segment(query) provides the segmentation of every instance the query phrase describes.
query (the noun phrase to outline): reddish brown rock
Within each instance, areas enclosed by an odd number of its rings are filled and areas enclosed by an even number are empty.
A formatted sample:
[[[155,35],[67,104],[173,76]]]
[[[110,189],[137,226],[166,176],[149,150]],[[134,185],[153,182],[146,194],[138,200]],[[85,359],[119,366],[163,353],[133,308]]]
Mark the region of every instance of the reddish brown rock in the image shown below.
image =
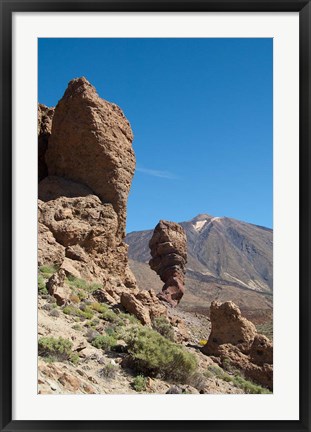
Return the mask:
[[[142,324],[151,325],[154,318],[161,316],[167,316],[167,312],[166,308],[159,300],[155,294],[152,290],[142,290],[144,291],[128,292],[123,292],[121,295],[121,303],[124,308],[130,313],[136,316],[137,318]]]
[[[62,375],[58,380],[65,388],[67,390],[71,391],[75,391],[79,390],[80,386],[80,380],[76,377],[66,372],[62,374]]]
[[[242,353],[237,347],[230,344],[224,344],[219,347],[219,356],[222,363],[226,362],[228,364],[232,367],[240,370],[243,375],[247,378],[259,384],[272,390],[273,388],[273,367],[272,363],[263,363],[259,365],[253,362],[251,357],[247,354]]]
[[[187,260],[187,241],[185,231],[179,224],[161,220],[154,230],[153,235],[149,243],[152,258],[149,262],[150,267],[159,275],[164,284],[162,292],[157,295],[162,300],[167,302],[174,307],[178,305],[184,293],[185,273],[185,267]]]
[[[135,286],[135,281],[128,267],[127,245],[119,241],[117,233],[118,227],[118,219],[112,205],[108,203],[103,204],[99,198],[91,193],[88,187],[72,181],[52,176],[44,179],[39,185],[39,197],[45,201],[39,200],[38,217],[41,228],[39,232],[39,261],[43,264],[57,264],[65,269],[66,273],[81,278],[102,283],[113,280],[117,284],[129,287]]]
[[[238,345],[242,349],[248,349],[253,341],[257,332],[256,328],[253,323],[252,323],[242,316],[239,308],[231,301],[223,303],[222,303],[216,301],[212,302],[210,307],[211,333],[208,340],[208,343],[204,346],[203,351],[212,355],[217,354],[219,346],[229,343],[233,345]]]
[[[65,270],[67,274],[104,284],[107,289],[116,288],[120,291],[135,288],[136,281],[128,266],[127,246],[124,242],[127,199],[135,167],[135,157],[132,147],[133,136],[130,125],[119,107],[100,98],[91,84],[84,78],[71,80],[63,97],[56,106],[53,117],[47,107],[39,105],[38,126],[39,142],[44,135],[48,141],[45,159],[49,175],[44,177],[39,183],[39,238],[38,242],[39,264],[56,264]],[[115,296],[115,302],[120,300],[120,292]]]
[[[45,159],[45,155],[48,147],[48,143],[50,135],[51,135],[52,121],[54,113],[54,107],[50,108],[44,105],[40,104],[38,106],[38,180],[40,181],[48,175],[48,171]]]
[[[252,323],[242,316],[238,307],[232,302],[228,302],[222,303],[215,301],[211,303],[210,316],[212,328],[207,344],[202,348],[202,352],[209,355],[217,356],[221,364],[229,363],[230,366],[241,370],[246,378],[250,379],[270,389],[273,389],[273,347],[271,341],[263,335],[257,334],[256,328]]]
[[[258,365],[262,365],[265,363],[272,364],[273,362],[273,345],[272,343],[266,336],[258,334],[255,337],[250,349],[250,357],[252,362]]]
[[[51,265],[60,265],[65,257],[65,247],[64,247],[56,241],[52,233],[47,226],[40,222],[40,218],[39,217],[38,230],[38,267],[46,264]],[[40,202],[38,206],[40,207]],[[40,208],[39,212],[40,215]]]
[[[63,97],[57,104],[53,118],[52,131],[46,156],[49,175],[65,177],[88,186],[100,199],[103,203],[110,203],[118,217],[117,233],[119,241],[123,239],[125,232],[126,210],[127,200],[135,167],[135,157],[132,145],[133,136],[130,124],[119,107],[100,98],[95,88],[83,77],[71,80]]]
[[[47,283],[47,288],[49,292],[49,294],[55,297],[58,306],[61,306],[66,304],[69,300],[70,294],[71,294],[71,290],[65,284],[65,278],[66,274],[64,270],[60,269],[50,277]]]

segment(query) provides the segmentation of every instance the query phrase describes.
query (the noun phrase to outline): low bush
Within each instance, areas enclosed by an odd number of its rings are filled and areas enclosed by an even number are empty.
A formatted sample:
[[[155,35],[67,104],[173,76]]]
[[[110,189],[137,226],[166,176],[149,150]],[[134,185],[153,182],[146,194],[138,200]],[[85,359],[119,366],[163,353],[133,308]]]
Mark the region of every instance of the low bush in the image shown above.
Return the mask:
[[[118,369],[118,366],[111,363],[107,363],[99,372],[99,376],[102,378],[110,379],[114,379],[116,377]]]
[[[83,279],[81,279],[69,274],[66,279],[67,279],[68,286],[69,285],[76,288],[86,289],[87,286],[87,282]]]
[[[92,310],[87,306],[84,307],[84,310],[82,310],[72,305],[68,305],[63,308],[63,312],[64,314],[73,316],[78,317],[84,319],[92,319],[94,314]]]
[[[107,309],[105,312],[100,315],[100,318],[106,321],[112,322],[110,323],[116,322],[120,320],[117,314],[110,309]]]
[[[235,367],[232,364],[229,358],[225,357],[222,360],[222,366],[224,370],[232,374],[239,374],[239,370]]]
[[[39,294],[43,295],[47,295],[48,293],[48,291],[46,287],[46,281],[42,274],[38,274],[38,290]]]
[[[127,322],[131,324],[138,324],[141,322],[135,317],[137,316],[128,313],[120,312],[118,315],[118,316],[122,322],[122,324],[126,324]]]
[[[61,337],[57,338],[49,337],[41,337],[38,342],[38,352],[39,356],[45,357],[48,361],[69,361],[75,364],[77,364],[79,360],[79,356],[75,353],[72,352],[72,343],[69,339],[64,339]]]
[[[187,382],[192,374],[197,370],[197,361],[195,356],[180,346],[175,344],[164,337],[157,332],[149,328],[141,326],[134,326],[124,333],[123,337],[128,346],[128,351],[131,359],[131,363],[137,371],[150,376],[159,376],[162,378],[179,382]]]
[[[195,388],[199,391],[203,390],[206,386],[206,376],[203,374],[199,372],[195,372],[190,378],[188,382],[191,386]]]
[[[40,273],[48,279],[50,276],[58,270],[59,269],[55,266],[54,266],[43,265],[39,267],[39,273]]]
[[[90,308],[95,311],[99,313],[104,313],[108,311],[109,309],[109,307],[105,304],[103,304],[98,302],[94,302],[90,304]]]
[[[50,311],[55,308],[52,307],[55,305],[48,303],[47,303],[42,306],[42,310],[49,311]]]
[[[117,340],[112,336],[110,336],[107,334],[105,335],[101,335],[94,338],[91,343],[94,347],[105,350],[110,350],[117,344]]]
[[[172,341],[174,341],[174,332],[173,328],[170,323],[169,323],[165,317],[158,317],[153,320],[153,321],[152,325],[154,330],[155,330],[160,334],[168,339]]]
[[[70,296],[70,300],[71,302],[76,304],[80,303],[80,297],[76,294],[71,294]]]
[[[224,371],[224,370],[217,366],[210,366],[204,376],[207,378],[215,377],[224,381],[232,383],[232,385],[241,389],[246,393],[251,394],[267,394],[271,393],[269,390],[248,380],[241,376],[236,369],[234,375],[230,375]]]
[[[145,391],[146,389],[147,379],[143,375],[139,375],[135,377],[132,383],[132,386],[135,391],[140,392]]]
[[[49,315],[53,317],[58,318],[60,315],[59,311],[57,309],[53,308],[49,314]]]
[[[79,288],[77,289],[82,289],[89,292],[90,293],[92,293],[100,288],[101,288],[102,285],[98,283],[90,283],[86,281],[83,279],[78,278],[72,275],[68,275],[67,278],[67,283],[72,287]]]

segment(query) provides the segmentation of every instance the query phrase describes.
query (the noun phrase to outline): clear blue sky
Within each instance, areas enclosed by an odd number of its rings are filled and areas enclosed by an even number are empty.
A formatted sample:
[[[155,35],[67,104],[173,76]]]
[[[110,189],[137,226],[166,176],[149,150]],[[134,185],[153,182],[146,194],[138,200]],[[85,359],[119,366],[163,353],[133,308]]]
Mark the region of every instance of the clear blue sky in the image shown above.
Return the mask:
[[[273,147],[272,120],[272,105],[273,43],[271,39],[39,39],[39,81],[38,96],[39,102],[53,107],[62,96],[70,80],[83,75],[95,86],[100,96],[119,105],[131,123],[135,138],[133,144],[137,161],[137,166],[129,198],[127,232],[153,228],[160,219],[179,221],[189,220],[201,212],[216,216],[226,216],[272,228],[272,161]]]

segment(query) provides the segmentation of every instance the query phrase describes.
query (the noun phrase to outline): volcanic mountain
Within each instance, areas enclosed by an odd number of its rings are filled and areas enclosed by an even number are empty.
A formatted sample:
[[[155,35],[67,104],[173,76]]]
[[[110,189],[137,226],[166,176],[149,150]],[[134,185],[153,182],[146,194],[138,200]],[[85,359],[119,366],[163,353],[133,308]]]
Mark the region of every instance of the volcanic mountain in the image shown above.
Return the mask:
[[[189,221],[180,222],[186,233],[188,245],[188,259],[186,275],[186,293],[180,305],[185,310],[195,312],[208,313],[210,303],[214,300],[225,301],[231,300],[240,306],[242,312],[258,323],[270,321],[272,314],[273,274],[273,231],[267,228],[225,217],[214,217],[207,214],[201,214]],[[146,289],[152,288],[158,291],[162,288],[160,278],[149,268],[148,262],[151,257],[148,244],[154,230],[148,230],[129,233],[126,237],[129,249],[130,266],[135,275],[140,287]]]

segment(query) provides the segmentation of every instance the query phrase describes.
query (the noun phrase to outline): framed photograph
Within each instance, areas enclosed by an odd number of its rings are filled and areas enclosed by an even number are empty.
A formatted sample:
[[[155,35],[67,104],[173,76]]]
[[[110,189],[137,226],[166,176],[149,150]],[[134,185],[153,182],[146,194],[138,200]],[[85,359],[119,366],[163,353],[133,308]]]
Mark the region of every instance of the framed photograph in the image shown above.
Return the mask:
[[[310,231],[310,1],[172,1],[18,2],[1,0],[2,55],[1,103],[1,431],[30,430],[207,430],[212,431],[249,430],[310,430],[310,274],[309,269]]]

